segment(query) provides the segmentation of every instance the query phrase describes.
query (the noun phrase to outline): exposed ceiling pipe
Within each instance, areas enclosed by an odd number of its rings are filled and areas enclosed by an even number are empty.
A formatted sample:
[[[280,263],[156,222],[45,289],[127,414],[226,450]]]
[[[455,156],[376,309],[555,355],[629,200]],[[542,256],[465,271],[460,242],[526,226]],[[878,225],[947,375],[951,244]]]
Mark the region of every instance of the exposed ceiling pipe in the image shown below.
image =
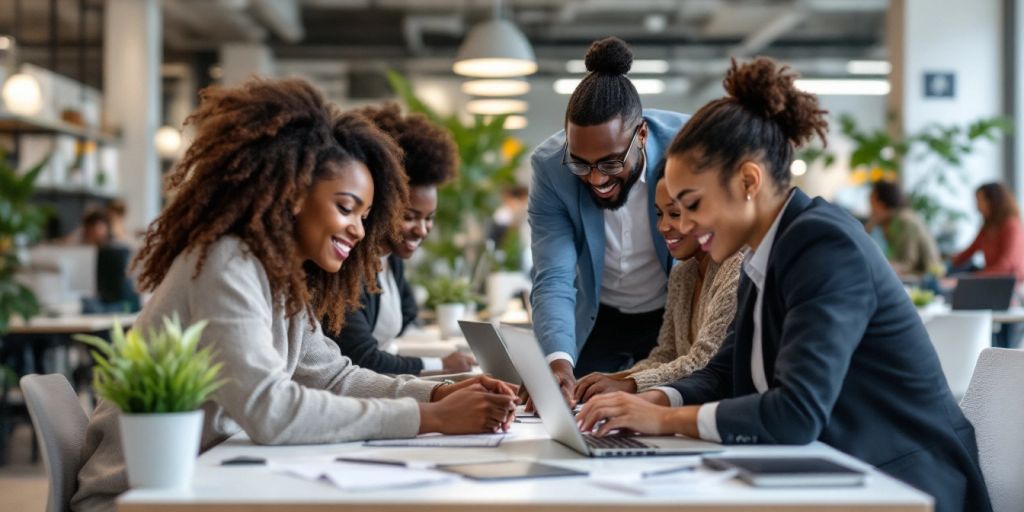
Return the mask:
[[[426,48],[422,35],[427,32],[456,36],[460,36],[465,33],[465,25],[461,16],[455,15],[435,15],[419,14],[417,15],[408,15],[403,18],[403,32],[406,43],[412,55],[422,55],[426,53]]]

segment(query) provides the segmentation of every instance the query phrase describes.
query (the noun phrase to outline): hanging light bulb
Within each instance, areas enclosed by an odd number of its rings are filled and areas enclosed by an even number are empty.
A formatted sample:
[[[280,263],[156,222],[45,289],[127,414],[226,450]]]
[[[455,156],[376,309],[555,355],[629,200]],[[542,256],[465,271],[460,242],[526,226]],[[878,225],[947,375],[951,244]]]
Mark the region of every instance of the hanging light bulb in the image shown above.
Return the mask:
[[[37,114],[42,110],[43,104],[41,87],[38,80],[34,76],[24,73],[18,73],[11,76],[3,85],[2,94],[3,100],[7,110],[17,115],[32,116]]]
[[[155,146],[160,157],[167,159],[173,158],[177,155],[182,143],[182,136],[179,130],[171,126],[166,125],[159,128],[156,132],[154,139]]]

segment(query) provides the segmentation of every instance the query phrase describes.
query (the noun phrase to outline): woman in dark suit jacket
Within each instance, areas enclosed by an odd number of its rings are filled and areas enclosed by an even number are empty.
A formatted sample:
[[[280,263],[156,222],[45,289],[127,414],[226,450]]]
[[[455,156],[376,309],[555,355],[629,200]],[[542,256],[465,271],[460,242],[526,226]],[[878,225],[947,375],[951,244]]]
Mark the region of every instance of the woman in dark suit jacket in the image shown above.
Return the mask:
[[[374,287],[365,287],[361,296],[361,308],[350,312],[346,317],[343,330],[329,335],[355,364],[381,373],[398,374],[420,374],[426,371],[454,373],[469,371],[475,362],[472,356],[457,351],[443,358],[421,358],[395,355],[383,350],[384,346],[403,333],[416,319],[417,309],[411,288],[405,278],[403,261],[410,258],[431,231],[438,200],[438,188],[453,177],[457,171],[458,161],[457,149],[451,135],[443,128],[434,124],[421,114],[403,115],[398,105],[390,104],[381,107],[368,107],[359,112],[394,139],[404,152],[403,165],[409,180],[409,198],[398,239],[390,241],[390,254],[381,260],[381,269]]]
[[[683,208],[680,233],[696,236],[715,261],[721,261],[746,245],[752,249],[743,266],[733,333],[706,368],[667,387],[640,395],[604,395],[591,400],[582,410],[582,429],[592,429],[601,419],[600,436],[620,427],[647,433],[678,433],[725,443],[804,444],[818,440],[863,460],[935,497],[936,511],[984,511],[992,509],[978,464],[974,431],[953,398],[923,324],[894,272],[858,222],[839,208],[788,186],[793,149],[817,135],[823,140],[828,125],[814,95],[798,91],[788,70],[763,57],[740,67],[734,63],[724,82],[728,95],[701,108],[678,135],[668,151],[667,185]]]

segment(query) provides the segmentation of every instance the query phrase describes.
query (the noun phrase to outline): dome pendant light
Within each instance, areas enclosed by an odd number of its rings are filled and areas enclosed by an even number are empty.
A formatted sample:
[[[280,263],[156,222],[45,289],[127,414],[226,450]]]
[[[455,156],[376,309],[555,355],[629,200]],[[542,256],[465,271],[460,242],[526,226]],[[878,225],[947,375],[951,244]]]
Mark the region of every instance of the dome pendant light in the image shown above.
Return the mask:
[[[511,22],[500,18],[500,1],[495,1],[494,18],[473,27],[460,47],[452,70],[459,75],[482,78],[501,78],[525,76],[535,73],[537,69],[536,59],[530,43],[521,31]]]

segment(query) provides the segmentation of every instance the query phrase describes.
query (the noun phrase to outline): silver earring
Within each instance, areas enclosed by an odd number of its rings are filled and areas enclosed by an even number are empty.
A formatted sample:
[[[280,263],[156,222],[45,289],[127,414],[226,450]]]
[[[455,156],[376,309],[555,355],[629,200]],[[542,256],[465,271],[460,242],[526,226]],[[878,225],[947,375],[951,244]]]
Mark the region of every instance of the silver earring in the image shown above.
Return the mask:
[[[751,195],[749,194],[746,195],[746,200],[747,202],[751,201]]]

